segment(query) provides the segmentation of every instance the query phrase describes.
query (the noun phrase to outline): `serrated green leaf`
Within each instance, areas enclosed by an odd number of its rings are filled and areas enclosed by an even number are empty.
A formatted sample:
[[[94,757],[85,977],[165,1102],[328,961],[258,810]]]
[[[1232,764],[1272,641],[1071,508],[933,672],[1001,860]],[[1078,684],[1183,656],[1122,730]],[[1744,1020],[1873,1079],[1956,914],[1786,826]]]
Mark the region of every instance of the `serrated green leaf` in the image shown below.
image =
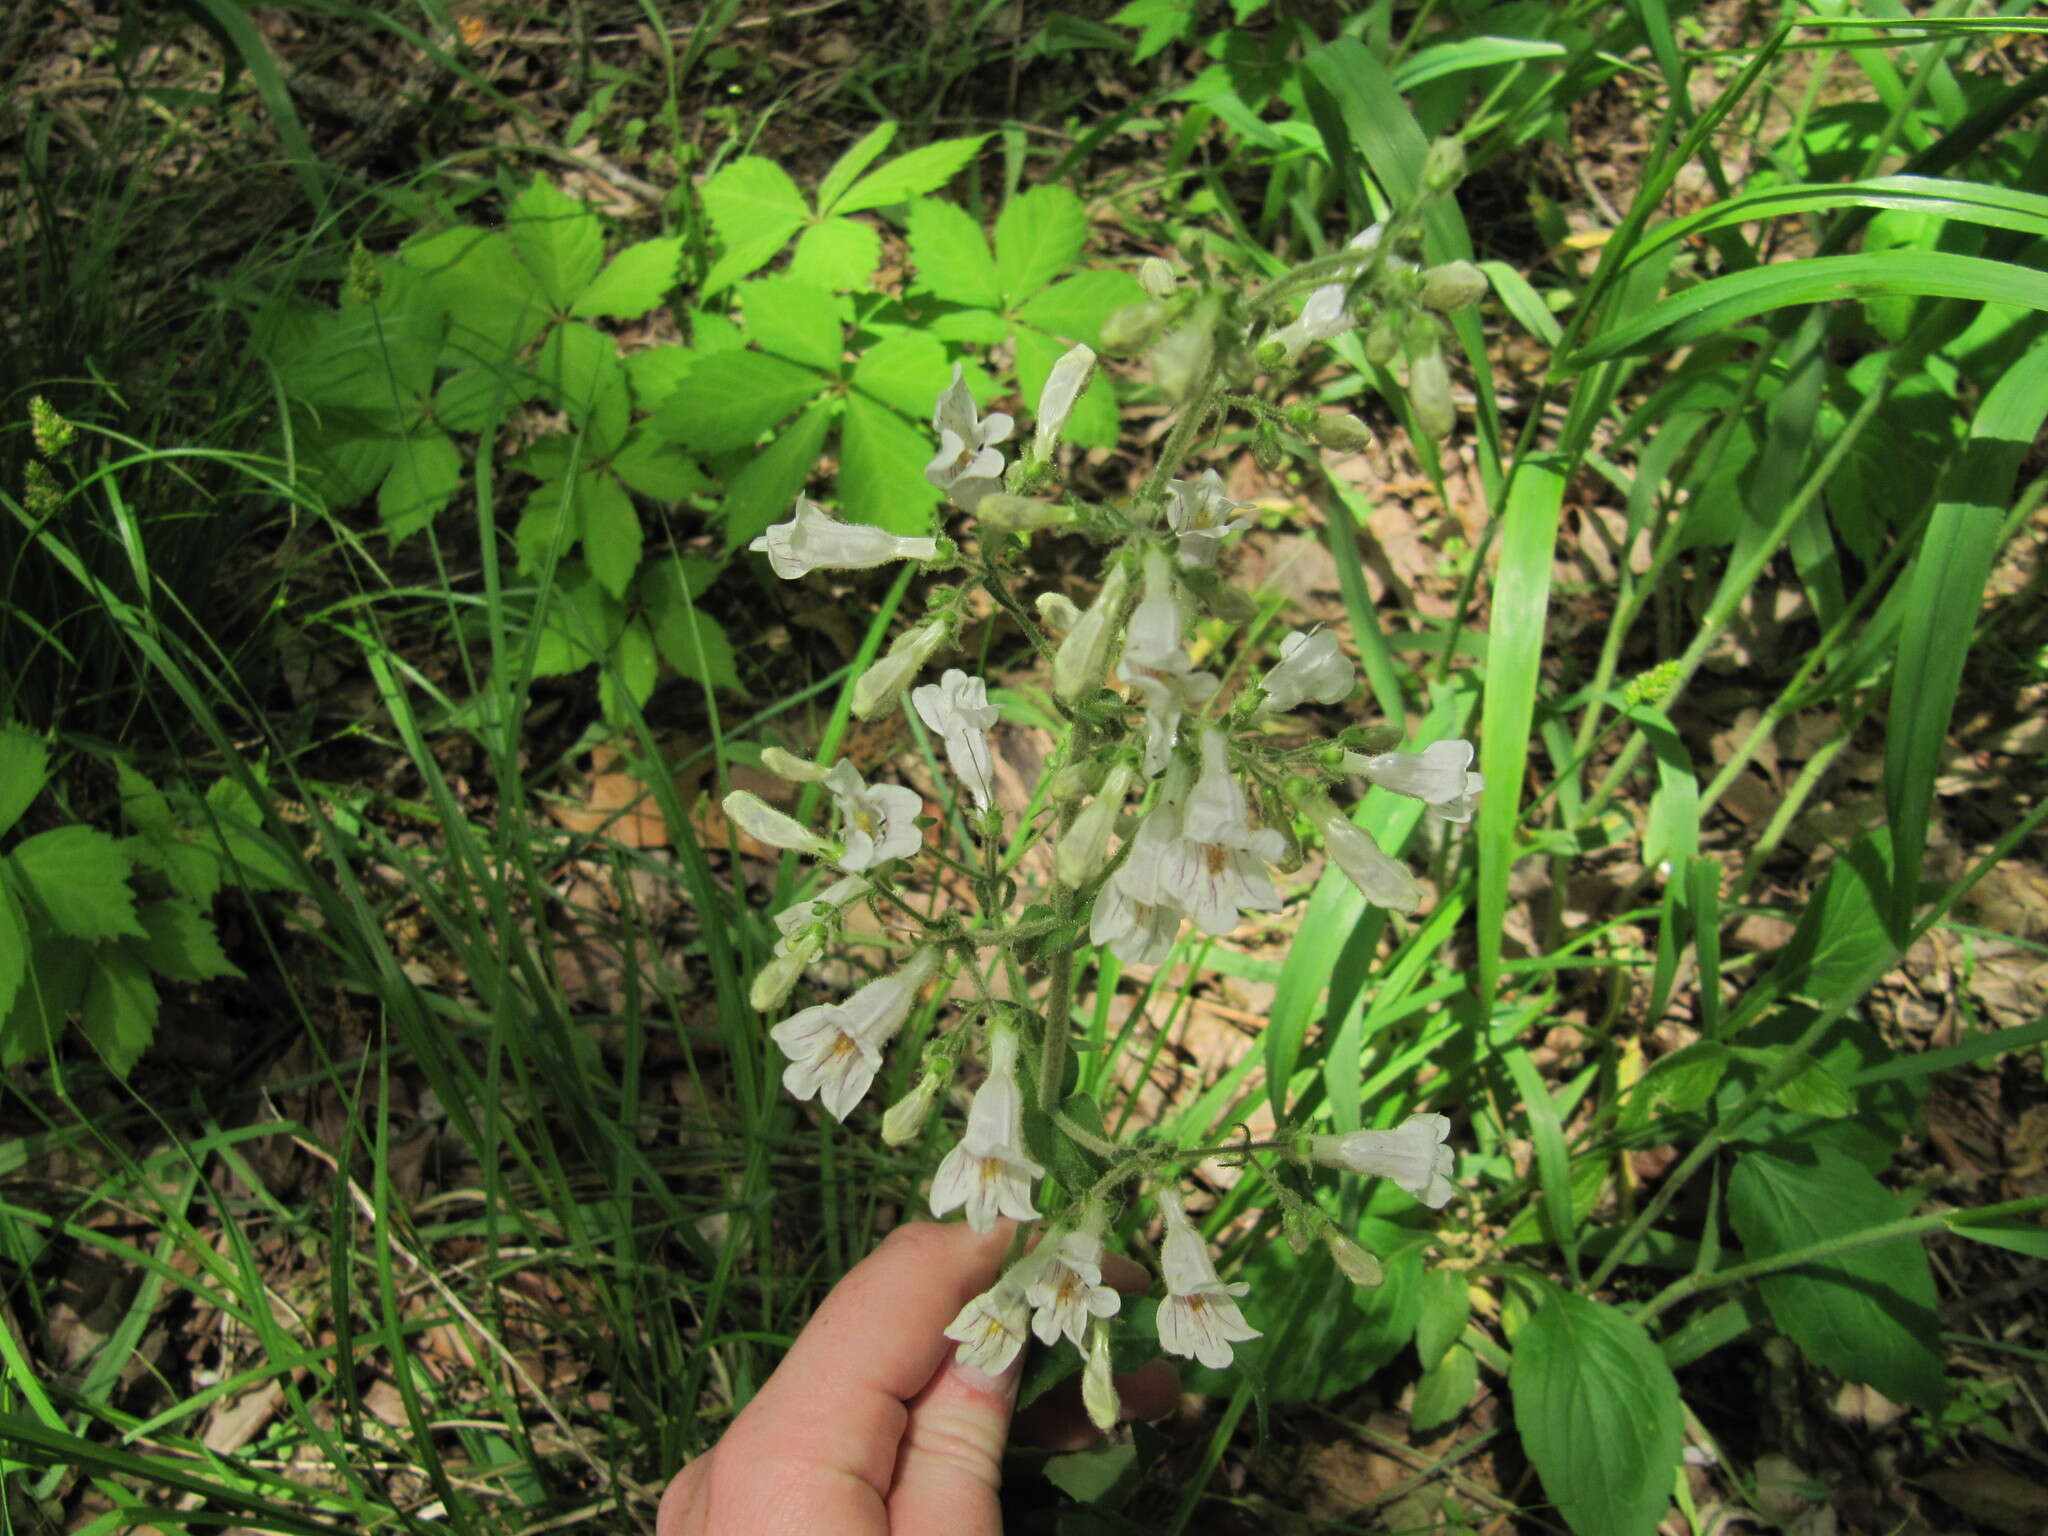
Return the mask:
[[[145,833],[164,834],[173,831],[174,821],[170,807],[164,796],[147,778],[123,759],[115,758],[114,763],[122,816],[132,826]]]
[[[818,208],[821,215],[830,214],[839,198],[854,182],[892,143],[899,127],[894,121],[884,121],[871,130],[844,153],[821,180],[818,190]]]
[[[1044,1469],[1046,1478],[1070,1497],[1088,1505],[1107,1500],[1125,1478],[1134,1474],[1137,1466],[1137,1447],[1131,1441],[1106,1445],[1095,1449],[1067,1453],[1049,1458]]]
[[[524,574],[537,574],[545,570],[551,560],[558,560],[573,547],[580,530],[580,519],[575,504],[573,484],[554,479],[537,487],[528,498],[515,530],[514,541],[518,569]]]
[[[695,556],[678,555],[650,564],[642,574],[638,584],[639,600],[652,609],[670,602],[693,602],[714,583],[727,567],[728,561]]]
[[[581,323],[563,323],[550,332],[536,360],[536,370],[554,402],[585,435],[581,450],[586,457],[603,458],[616,451],[625,441],[631,416],[631,391],[612,336]]]
[[[39,795],[48,778],[49,752],[40,739],[19,727],[10,724],[0,728],[0,834],[10,830]]]
[[[89,943],[65,938],[45,931],[37,934],[25,977],[16,994],[12,1008],[0,1023],[0,1066],[11,1067],[31,1057],[46,1057],[56,1034],[78,1008],[84,994],[88,968],[96,947]]]
[[[378,491],[378,512],[388,539],[395,545],[428,527],[452,500],[462,481],[462,457],[454,442],[442,432],[423,428],[396,445],[390,469]]]
[[[227,959],[211,919],[193,904],[183,900],[164,900],[141,904],[137,914],[146,934],[140,954],[151,970],[173,981],[197,983],[223,977],[240,977],[244,974]]]
[[[831,292],[842,292],[866,289],[880,261],[881,245],[879,234],[868,225],[848,219],[833,218],[805,229],[800,235],[787,270],[789,277]]]
[[[229,865],[242,884],[254,889],[293,891],[302,889],[302,879],[290,856],[263,828],[262,813],[250,793],[234,778],[221,778],[207,790],[206,801]]]
[[[20,842],[8,859],[21,890],[61,934],[93,941],[125,936],[145,936],[136,916],[134,894],[129,884],[132,864],[113,838],[90,827],[71,825],[39,833]]]
[[[457,371],[444,380],[435,393],[432,410],[433,420],[446,431],[474,433],[484,431],[494,411],[502,411],[516,400],[533,397],[537,389],[530,377],[522,375],[516,380],[495,369],[469,367]]]
[[[1087,240],[1086,210],[1078,196],[1064,186],[1050,185],[1031,188],[1010,199],[998,217],[995,233],[996,268],[1007,307],[1013,308],[1077,262]]]
[[[931,439],[902,416],[857,391],[846,396],[841,432],[838,496],[843,514],[850,521],[869,523],[899,534],[919,536],[932,532],[934,525],[932,512],[941,497],[922,473],[932,454]]]
[[[993,310],[1001,306],[1002,290],[995,262],[978,222],[954,203],[922,198],[911,205],[906,227],[911,259],[919,287],[951,302]]]
[[[669,440],[710,454],[751,448],[762,435],[827,388],[830,382],[812,370],[759,352],[718,352],[698,359],[651,419],[652,430]]]
[[[600,660],[610,649],[625,621],[623,605],[613,600],[581,561],[564,561],[557,569],[554,588],[549,591],[531,675],[552,676],[575,672]]]
[[[1571,1294],[1550,1293],[1517,1336],[1510,1372],[1516,1427],[1547,1494],[1579,1536],[1652,1536],[1666,1510],[1681,1454],[1683,1421],[1678,1389],[1666,1361],[1637,1322],[1610,1306]]]
[[[0,874],[0,1020],[4,1020],[12,1009],[16,995],[27,973],[30,951],[30,946],[25,917],[5,876]]]
[[[1425,1371],[1415,1386],[1410,1411],[1410,1428],[1418,1435],[1427,1435],[1456,1418],[1471,1402],[1477,1386],[1477,1361],[1471,1350],[1462,1344],[1452,1344],[1438,1363]]]
[[[704,208],[725,249],[706,277],[701,293],[711,295],[759,269],[777,254],[795,231],[810,219],[810,209],[788,174],[769,160],[749,156],[728,165],[708,179],[700,193]]]
[[[621,689],[635,708],[643,706],[652,693],[658,677],[659,661],[654,638],[645,622],[633,618],[622,628],[611,652],[610,664],[600,676],[600,709],[607,719],[622,720],[627,716],[620,697]]]
[[[1924,1247],[1916,1237],[1847,1250],[1828,1259],[1764,1278],[1759,1285],[1774,1322],[1813,1362],[1849,1380],[1868,1383],[1893,1400],[1937,1411],[1944,1397],[1934,1283]],[[1727,1209],[1749,1262],[1863,1232],[1902,1217],[1901,1203],[1862,1166],[1843,1155],[1821,1148],[1807,1166],[1755,1152],[1742,1156],[1728,1182]]]
[[[557,313],[567,313],[573,302],[597,274],[603,261],[604,239],[601,223],[590,209],[543,178],[537,178],[508,206],[505,229],[524,262],[538,280],[543,294]]]
[[[681,380],[698,355],[692,348],[668,343],[626,354],[622,359],[637,407],[643,411],[651,411],[658,407]]]
[[[1853,1113],[1856,1104],[1846,1087],[1821,1062],[1809,1060],[1800,1072],[1777,1089],[1773,1096],[1780,1105],[1793,1112],[1831,1119],[1839,1119]]]
[[[999,345],[1008,339],[1012,329],[1011,322],[1004,316],[993,311],[973,308],[959,309],[948,308],[931,317],[927,330],[930,337],[944,342],[991,346]]]
[[[125,946],[104,946],[97,951],[79,1011],[79,1024],[114,1074],[124,1079],[153,1039],[159,1013],[158,991],[145,965]]]
[[[448,352],[491,369],[505,365],[541,328],[547,317],[532,274],[522,263],[510,239],[502,232],[461,227],[413,239],[399,250],[397,259],[419,273],[449,317]]]
[[[719,624],[688,601],[668,600],[650,609],[652,639],[662,658],[677,674],[713,688],[745,696],[731,642]]]
[[[581,526],[582,552],[589,569],[612,598],[623,598],[638,569],[642,554],[643,532],[639,516],[623,486],[608,472],[594,470],[579,474],[575,498]]]
[[[938,190],[966,165],[988,135],[975,135],[970,137],[937,141],[901,155],[861,179],[835,204],[834,212],[845,214],[902,202]]]
[[[635,434],[613,458],[611,468],[620,480],[633,491],[658,501],[677,502],[705,488],[710,482],[695,462],[678,448],[662,442],[643,430]]]
[[[1701,1109],[1717,1090],[1726,1071],[1729,1055],[1725,1047],[1713,1041],[1698,1041],[1659,1059],[1638,1089],[1638,1093],[1647,1093],[1649,1101],[1666,1104],[1679,1113],[1689,1114]]]
[[[845,341],[838,303],[825,289],[784,277],[773,277],[740,284],[739,295],[748,336],[768,352],[829,374],[837,374],[844,364]]]
[[[930,336],[919,332],[907,332],[881,339],[863,352],[852,373],[852,385],[913,421],[929,421],[938,396],[950,383],[950,366],[943,347]]]
[[[728,479],[719,514],[728,551],[748,543],[771,523],[788,519],[796,497],[814,473],[828,430],[840,410],[834,402],[819,401],[777,434]]]
[[[1141,63],[1175,40],[1187,35],[1194,23],[1194,0],[1131,0],[1110,18],[1111,24],[1140,28],[1141,32],[1130,56],[1131,64]]]
[[[1422,1276],[1416,1335],[1417,1354],[1425,1370],[1433,1368],[1462,1335],[1470,1313],[1470,1288],[1465,1271],[1445,1268],[1430,1268]]]
[[[1117,310],[1142,299],[1143,292],[1132,275],[1120,272],[1101,270],[1080,273],[1055,283],[1032,296],[1015,313],[1022,322],[1071,341],[1082,341],[1099,348],[1102,323]]]
[[[569,312],[577,318],[639,319],[662,303],[676,286],[683,245],[681,237],[660,237],[631,244],[619,252],[577,297]]]

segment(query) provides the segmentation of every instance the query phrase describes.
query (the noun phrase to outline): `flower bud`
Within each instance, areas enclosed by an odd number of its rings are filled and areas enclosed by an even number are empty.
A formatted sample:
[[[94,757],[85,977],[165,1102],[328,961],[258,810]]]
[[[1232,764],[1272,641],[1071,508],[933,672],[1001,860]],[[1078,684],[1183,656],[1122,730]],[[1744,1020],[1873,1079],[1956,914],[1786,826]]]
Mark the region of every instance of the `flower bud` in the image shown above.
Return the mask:
[[[1095,602],[1084,612],[1056,651],[1052,666],[1055,695],[1070,703],[1100,687],[1109,672],[1111,644],[1129,586],[1128,567],[1122,563],[1113,565]]]
[[[1267,473],[1277,472],[1284,463],[1286,455],[1275,430],[1269,423],[1262,421],[1259,425],[1252,451],[1254,461],[1258,468]]]
[[[1148,344],[1157,336],[1169,317],[1168,307],[1156,301],[1147,302],[1126,306],[1112,313],[1101,327],[1100,339],[1103,351],[1120,354],[1135,352]]]
[[[1215,305],[1211,303],[1199,306],[1188,322],[1167,335],[1153,350],[1150,360],[1154,382],[1169,401],[1177,404],[1184,400],[1207,371],[1214,357]]]
[[[1484,295],[1489,285],[1484,273],[1469,261],[1457,260],[1429,268],[1423,273],[1419,301],[1425,307],[1441,313],[1448,313],[1468,307]]]
[[[1392,314],[1384,312],[1376,318],[1366,334],[1364,345],[1365,356],[1370,363],[1383,367],[1392,361],[1400,350],[1402,337],[1400,324]]]
[[[1447,365],[1440,349],[1432,349],[1416,357],[1410,365],[1409,394],[1417,431],[1432,441],[1440,442],[1449,435],[1456,423],[1456,409],[1451,396]]]
[[[1082,619],[1082,610],[1063,594],[1056,592],[1044,592],[1035,599],[1035,606],[1041,618],[1048,626],[1063,633],[1071,630]]]
[[[1165,300],[1173,294],[1178,284],[1178,280],[1171,265],[1160,257],[1147,257],[1140,264],[1138,270],[1138,281],[1149,297],[1155,300]]]
[[[918,1138],[944,1082],[939,1074],[927,1070],[907,1093],[886,1111],[882,1123],[882,1138],[889,1146],[902,1146]]]
[[[1454,137],[1446,136],[1433,141],[1427,149],[1422,172],[1423,186],[1433,192],[1447,191],[1463,179],[1466,167],[1466,157],[1461,141]]]
[[[1054,775],[1047,788],[1047,799],[1056,804],[1066,804],[1086,798],[1093,786],[1093,777],[1085,764],[1071,764],[1061,769]]]
[[[918,629],[906,632],[896,643],[889,654],[869,668],[855,683],[851,710],[859,719],[872,720],[895,705],[931,655],[945,639],[945,625],[935,619]]]
[[[774,956],[757,974],[750,988],[749,1002],[758,1013],[769,1013],[780,1007],[805,969],[817,955],[821,945],[815,934],[807,934],[789,942],[787,950]]]
[[[1082,809],[1059,842],[1055,854],[1055,873],[1060,883],[1076,890],[1097,876],[1108,861],[1111,833],[1134,778],[1130,766],[1120,763],[1109,772],[1100,793]]]
[[[721,802],[725,814],[736,827],[762,843],[815,856],[828,851],[827,841],[748,791],[733,791]]]
[[[1004,493],[992,493],[979,500],[974,512],[985,531],[1003,533],[1023,533],[1056,525],[1072,520],[1068,509],[1047,501]]]
[[[1084,1407],[1090,1421],[1096,1428],[1106,1432],[1115,1426],[1121,1414],[1121,1405],[1114,1386],[1108,1326],[1097,1319],[1089,1326],[1089,1345],[1083,1373],[1082,1392]]]
[[[1371,441],[1371,432],[1359,417],[1352,413],[1319,414],[1312,425],[1312,435],[1321,446],[1337,451],[1354,452],[1365,448]]]
[[[1333,1225],[1325,1225],[1321,1232],[1322,1240],[1341,1272],[1356,1285],[1371,1287],[1382,1283],[1383,1273],[1380,1263],[1370,1251],[1341,1232]]]
[[[822,782],[829,772],[825,767],[798,757],[778,747],[770,746],[762,751],[762,764],[768,771],[789,782],[800,783]]]

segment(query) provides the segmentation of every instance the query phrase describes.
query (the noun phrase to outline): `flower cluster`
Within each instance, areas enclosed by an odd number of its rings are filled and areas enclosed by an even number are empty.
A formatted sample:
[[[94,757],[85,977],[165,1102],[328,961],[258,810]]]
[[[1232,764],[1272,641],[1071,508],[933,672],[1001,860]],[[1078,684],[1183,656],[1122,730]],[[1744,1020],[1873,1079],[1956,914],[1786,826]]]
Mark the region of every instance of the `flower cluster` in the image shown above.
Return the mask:
[[[1171,269],[1148,263],[1145,304],[1106,329],[1155,336],[1154,379],[1187,407],[1153,479],[1123,506],[1049,500],[1065,421],[1096,372],[1094,351],[1076,346],[1050,370],[1027,452],[1005,458],[1017,424],[1007,413],[982,414],[959,367],[935,403],[927,478],[968,521],[956,543],[845,524],[807,498],[752,545],[783,579],[912,559],[938,571],[965,566],[1044,657],[1069,729],[1060,760],[1021,828],[998,802],[991,737],[1001,715],[986,680],[954,666],[922,681],[935,657],[959,644],[970,610],[957,587],[934,588],[929,612],[854,681],[851,706],[864,719],[906,706],[934,737],[966,803],[977,855],[956,860],[983,906],[973,919],[930,916],[901,891],[903,862],[924,855],[929,817],[916,789],[868,780],[850,760],[821,765],[772,748],[762,758],[772,772],[822,791],[833,820],[820,831],[741,791],[724,800],[731,822],[755,839],[837,870],[837,879],[775,917],[778,939],[751,992],[757,1009],[777,1010],[859,905],[916,932],[894,965],[840,999],[807,1006],[771,1028],[789,1092],[843,1121],[872,1089],[889,1046],[924,1006],[917,1078],[882,1118],[890,1145],[918,1141],[942,1108],[955,1105],[960,1127],[929,1184],[929,1210],[989,1231],[999,1219],[1038,1224],[1035,1241],[947,1327],[961,1361],[993,1374],[1011,1365],[1030,1337],[1078,1352],[1089,1413],[1105,1425],[1116,1416],[1110,1341],[1122,1300],[1104,1278],[1109,1232],[1146,1195],[1159,1223],[1157,1341],[1164,1350],[1220,1369],[1258,1332],[1240,1306],[1248,1285],[1223,1279],[1179,1185],[1200,1158],[1238,1149],[1355,1281],[1375,1283],[1377,1261],[1291,1186],[1319,1166],[1386,1180],[1433,1209],[1450,1201],[1454,1168],[1446,1116],[1415,1113],[1398,1126],[1333,1135],[1287,1125],[1273,1139],[1234,1149],[1115,1143],[1086,1098],[1070,1092],[1068,1046],[1075,948],[1086,939],[1133,967],[1166,963],[1187,928],[1218,937],[1285,904],[1279,877],[1299,869],[1311,838],[1369,903],[1403,915],[1421,909],[1427,890],[1334,795],[1353,781],[1420,801],[1435,822],[1467,822],[1484,785],[1464,740],[1391,751],[1316,714],[1350,698],[1358,675],[1336,632],[1313,627],[1268,637],[1249,626],[1258,609],[1225,581],[1228,551],[1254,521],[1215,470],[1174,478],[1205,418],[1224,407],[1223,383],[1250,358],[1275,367],[1359,324],[1369,301],[1381,319],[1451,309],[1475,296],[1467,274],[1407,260],[1408,225],[1365,230],[1342,252],[1248,303],[1182,293]],[[1008,590],[1018,541],[1055,526],[1083,532],[1106,549],[1093,600],[1042,592],[1030,609]],[[1231,396],[1274,431],[1289,425],[1311,442],[1354,442],[1363,430],[1352,416],[1314,421]],[[1051,882],[1012,915],[1019,846],[1050,843]],[[1270,650],[1262,671],[1223,664],[1231,637]],[[1424,352],[1409,348],[1415,414],[1423,418]],[[1272,1151],[1294,1170],[1284,1182],[1251,1153]],[[978,1062],[971,1092],[952,1085]]]

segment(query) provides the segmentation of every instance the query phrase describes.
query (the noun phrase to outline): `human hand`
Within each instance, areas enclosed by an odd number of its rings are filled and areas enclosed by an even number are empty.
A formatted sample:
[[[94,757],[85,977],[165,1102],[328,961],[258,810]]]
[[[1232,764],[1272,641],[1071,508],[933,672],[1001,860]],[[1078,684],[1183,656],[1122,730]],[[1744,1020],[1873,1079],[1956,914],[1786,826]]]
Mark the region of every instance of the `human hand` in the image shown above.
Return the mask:
[[[1010,1222],[983,1236],[962,1225],[910,1224],[898,1229],[833,1289],[770,1378],[711,1450],[690,1463],[670,1482],[659,1507],[655,1536],[998,1536],[1002,1528],[997,1492],[1023,1358],[995,1377],[957,1363],[942,1331],[966,1302],[993,1283],[1011,1236]],[[1172,1368],[1158,1362],[1116,1383],[1129,1413],[1150,1417],[1171,1409],[1177,1388]],[[1064,1448],[1086,1440],[1078,1428],[1033,1404],[1045,1442]],[[1142,1290],[1147,1279],[1137,1265],[1105,1266],[1105,1278],[1122,1290]]]

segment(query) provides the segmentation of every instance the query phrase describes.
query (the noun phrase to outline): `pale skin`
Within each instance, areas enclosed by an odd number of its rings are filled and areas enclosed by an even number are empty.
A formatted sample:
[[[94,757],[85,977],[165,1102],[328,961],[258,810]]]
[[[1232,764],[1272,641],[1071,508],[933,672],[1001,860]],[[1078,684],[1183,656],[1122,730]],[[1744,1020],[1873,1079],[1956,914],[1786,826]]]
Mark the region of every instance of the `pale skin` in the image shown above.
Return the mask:
[[[967,1301],[992,1285],[1009,1245],[1013,1225],[1004,1221],[986,1236],[958,1224],[915,1223],[898,1229],[831,1291],[778,1368],[712,1448],[673,1478],[659,1507],[655,1536],[1000,1536],[1002,1526],[998,1488],[1024,1358],[994,1377],[958,1364],[942,1331]],[[1154,1417],[1171,1410],[1178,1394],[1173,1369],[1158,1362],[1116,1382],[1128,1415]],[[1033,1404],[1027,1428],[1035,1442],[1066,1450],[1088,1442],[1089,1432],[1071,1392],[1066,1403]],[[1104,1274],[1119,1290],[1142,1291],[1147,1279],[1137,1266],[1111,1258]]]

